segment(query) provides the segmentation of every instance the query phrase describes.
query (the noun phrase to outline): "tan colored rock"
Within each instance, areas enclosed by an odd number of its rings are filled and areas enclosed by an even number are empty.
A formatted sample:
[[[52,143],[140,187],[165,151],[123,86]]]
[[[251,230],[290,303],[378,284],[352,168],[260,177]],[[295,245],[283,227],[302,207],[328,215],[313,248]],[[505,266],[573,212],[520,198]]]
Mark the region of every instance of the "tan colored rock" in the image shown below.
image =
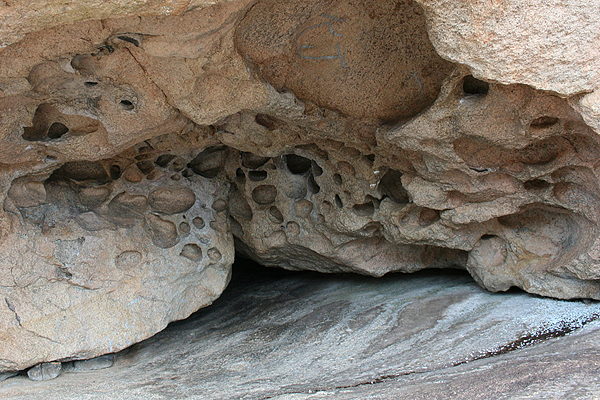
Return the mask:
[[[520,83],[530,85],[538,89],[553,91],[566,96],[597,90],[600,85],[600,3],[594,0],[571,1],[551,0],[536,1],[502,0],[494,1],[476,0],[467,2],[460,0],[416,0],[424,9],[427,20],[429,36],[438,53],[448,60],[469,66],[475,76],[507,84]]]
[[[147,176],[139,183],[130,183],[119,177],[105,176],[81,162],[68,168],[60,168],[51,175],[37,178],[47,194],[44,203],[13,202],[10,213],[2,215],[13,222],[12,235],[3,241],[0,276],[6,311],[1,314],[0,329],[2,362],[0,368],[4,370],[21,369],[48,359],[88,358],[120,349],[154,334],[171,321],[184,318],[201,307],[210,304],[227,285],[233,256],[233,240],[228,232],[215,231],[209,227],[181,229],[181,225],[196,218],[227,224],[226,216],[203,206],[226,194],[228,186],[222,178],[208,179],[195,174],[163,186],[163,182],[150,180]],[[87,193],[107,187],[111,194],[102,201],[81,204],[81,192]],[[193,158],[195,150],[181,150],[177,155]],[[145,144],[129,155],[147,155]],[[17,194],[22,200],[24,193],[10,189],[7,202]],[[156,169],[165,174],[170,165],[156,165]],[[211,254],[218,252],[220,257],[201,258],[203,252]],[[119,165],[120,159],[106,161],[102,164]],[[173,207],[164,209],[170,195]],[[9,267],[20,258],[18,270]],[[152,213],[158,206],[162,215]],[[187,201],[191,192],[195,202]],[[31,198],[37,198],[38,192],[34,191]]]
[[[180,14],[199,7],[204,7],[214,4],[214,1],[194,0],[145,0],[125,3],[121,1],[112,0],[108,1],[91,1],[82,2],[74,0],[60,1],[46,1],[38,3],[33,8],[30,2],[22,0],[5,0],[0,3],[0,18],[2,22],[0,32],[0,44],[4,47],[19,40],[26,34],[55,26],[93,19],[100,19],[125,15],[156,14],[164,16]]]
[[[425,15],[415,2],[363,1],[285,2],[238,0],[162,15],[123,16],[50,27],[40,18],[24,38],[0,51],[0,295],[6,306],[0,308],[0,371],[20,370],[43,362],[88,358],[123,349],[215,300],[226,286],[236,250],[268,266],[380,276],[391,271],[413,272],[424,268],[466,268],[483,287],[496,292],[517,286],[532,293],[562,298],[600,298],[600,192],[597,169],[599,153],[597,92],[565,98],[522,84],[505,85],[493,81],[526,83],[566,95],[592,89],[596,70],[586,75],[578,62],[593,66],[595,54],[587,38],[567,50],[552,69],[535,52],[514,54],[502,45],[516,40],[501,31],[515,21],[508,17],[467,35],[471,19],[456,20],[466,10],[479,10],[479,2],[436,13],[435,2],[426,2]],[[531,31],[530,42],[539,45],[563,36],[563,21],[549,38],[547,25]],[[506,1],[503,8],[481,8],[479,15],[513,16],[519,11]],[[523,27],[531,27],[532,5],[522,5]],[[426,24],[441,55],[470,68],[442,60],[427,39]],[[83,18],[86,5],[81,5],[64,20]],[[447,23],[456,25],[465,42],[456,41]],[[456,50],[466,59],[453,59]],[[475,63],[466,58],[480,53]]]
[[[598,133],[600,134],[600,89],[582,96],[576,96],[570,99],[570,104],[579,112],[586,123]]]
[[[325,2],[303,1],[282,2],[273,0],[258,2],[236,28],[236,46],[241,53],[260,68],[262,76],[278,90],[285,88],[292,90],[299,98],[310,100],[323,107],[337,110],[352,117],[396,120],[410,117],[430,105],[437,96],[442,81],[451,69],[451,64],[444,61],[436,54],[427,37],[422,10],[411,2],[403,1],[332,1]]]
[[[364,141],[355,148],[336,141],[324,131],[307,129],[302,144],[278,157],[254,164],[243,161],[251,158],[245,154],[229,167],[230,174],[238,179],[237,188],[252,210],[244,213],[252,218],[236,218],[246,254],[267,265],[326,271],[350,271],[379,275],[392,271],[412,271],[429,267],[453,266],[468,269],[484,287],[496,291],[517,286],[534,293],[559,297],[597,297],[599,288],[592,278],[595,263],[576,258],[593,249],[600,216],[598,184],[594,171],[600,149],[597,136],[564,99],[520,85],[506,86],[479,81],[459,69],[446,81],[435,105],[409,122],[392,128],[380,126],[375,147]],[[287,130],[275,131],[292,139],[293,123],[288,121]]]
[[[188,188],[180,187],[159,187],[150,192],[149,197],[149,201],[151,209],[156,212],[168,214],[173,214],[182,213],[190,209],[194,204],[196,200],[194,192]]]

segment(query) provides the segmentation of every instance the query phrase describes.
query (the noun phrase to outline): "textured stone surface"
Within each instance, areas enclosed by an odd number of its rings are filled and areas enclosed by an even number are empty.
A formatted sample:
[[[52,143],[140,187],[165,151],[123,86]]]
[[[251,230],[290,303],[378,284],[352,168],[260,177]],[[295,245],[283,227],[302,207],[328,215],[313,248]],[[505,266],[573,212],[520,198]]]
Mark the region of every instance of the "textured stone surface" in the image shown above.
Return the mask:
[[[351,145],[306,134],[305,144],[261,164],[245,167],[241,157],[234,175],[235,194],[248,200],[232,202],[230,212],[239,229],[233,232],[243,244],[238,248],[265,265],[326,271],[350,271],[379,275],[395,270],[412,271],[428,267],[466,267],[484,287],[496,291],[518,286],[534,293],[559,297],[598,297],[595,253],[586,253],[597,236],[598,205],[596,176],[593,171],[598,152],[597,136],[564,99],[526,87],[487,84],[457,71],[444,85],[435,105],[405,124],[391,128],[380,127],[376,135],[378,146],[364,142]],[[288,134],[284,129],[273,129],[270,134]],[[222,129],[236,131],[236,126],[225,124]]]
[[[586,123],[598,133],[600,133],[600,91],[595,91],[585,95],[575,97],[571,99],[571,103],[576,110],[581,114]]]
[[[426,34],[425,21],[422,10],[415,3],[402,1],[328,1],[324,2],[302,1],[282,2],[273,0],[258,2],[239,24],[236,33],[236,44],[239,51],[259,67],[264,78],[277,89],[290,88],[300,99],[308,99],[323,107],[336,110],[355,117],[395,120],[412,116],[431,104],[437,96],[442,80],[451,70],[451,64],[442,60],[435,52]]]
[[[425,9],[431,40],[437,51],[445,58],[469,66],[475,75],[507,84],[519,83],[527,84],[539,89],[553,91],[566,96],[596,90],[600,87],[600,22],[597,17],[600,13],[600,4],[594,0],[572,1],[551,0],[535,1],[503,0],[492,2],[477,0],[466,2],[459,0],[416,0]]]
[[[127,155],[100,162],[68,162],[49,176],[28,177],[13,183],[13,188],[23,182],[23,189],[8,191],[23,196],[33,187],[40,204],[13,208],[15,234],[5,240],[1,258],[3,265],[14,265],[14,260],[21,259],[18,271],[13,266],[2,274],[5,305],[0,353],[11,357],[2,361],[2,369],[15,369],[44,360],[51,354],[54,359],[84,358],[120,349],[154,334],[172,320],[184,318],[202,306],[210,304],[227,284],[233,255],[233,238],[229,235],[226,215],[209,207],[228,193],[229,185],[220,178],[209,179],[195,175],[182,177],[170,163],[161,166],[150,160],[161,152],[145,143]],[[141,176],[139,183],[127,181],[131,169]],[[198,217],[210,223],[198,229],[192,221]],[[5,205],[9,213],[13,194],[9,195]],[[218,251],[219,257],[209,256]],[[31,185],[32,178],[39,184]],[[43,199],[36,193],[45,193]]]
[[[90,19],[98,19],[125,15],[152,14],[166,15],[179,14],[196,8],[214,4],[214,1],[192,0],[141,0],[129,2],[124,2],[116,0],[102,1],[89,1],[83,2],[75,0],[48,1],[38,2],[35,7],[31,7],[31,3],[23,0],[5,0],[0,3],[0,45],[4,47],[22,38],[23,35],[50,27]]]
[[[516,291],[498,296],[482,290],[464,273],[392,275],[379,279],[351,276],[326,276],[307,273],[263,277],[257,269],[237,276],[235,267],[232,284],[215,304],[186,320],[172,325],[155,337],[117,355],[115,365],[110,369],[80,374],[65,372],[56,380],[34,385],[22,377],[12,378],[0,384],[0,396],[7,399],[30,399],[51,397],[57,399],[166,399],[179,398],[202,399],[356,399],[425,398],[446,399],[455,397],[484,399],[535,393],[540,398],[555,398],[565,392],[583,399],[597,388],[599,326],[597,321],[600,305],[540,298]],[[573,331],[569,336],[551,339]]]
[[[2,4],[2,17],[21,27],[12,31],[24,38],[0,50],[0,337],[0,371],[12,371],[55,360],[67,362],[119,351],[212,302],[227,284],[235,250],[268,266],[329,272],[350,271],[379,277],[390,271],[412,272],[425,268],[465,268],[481,286],[496,292],[515,286],[547,297],[600,299],[600,205],[598,179],[598,103],[592,82],[597,82],[595,4],[584,2],[556,9],[556,17],[578,15],[576,23],[547,19],[533,30],[533,16],[545,15],[551,4],[486,6],[476,2],[454,8],[447,2],[382,1],[239,1],[205,2],[137,2],[115,11],[116,3],[106,2],[88,22],[93,3],[71,4],[54,23],[40,17],[57,15],[54,1],[30,14],[21,12],[24,3]],[[512,28],[517,19],[530,36],[516,40]],[[566,35],[565,26],[583,27],[577,35]],[[491,22],[479,30],[473,28],[481,17]],[[454,32],[472,32],[457,41]],[[547,59],[540,58],[541,48],[548,48]]]
[[[62,364],[59,362],[52,362],[48,363],[44,362],[37,365],[31,368],[27,372],[28,378],[34,381],[40,381],[51,380],[57,378],[61,374],[62,370]]]

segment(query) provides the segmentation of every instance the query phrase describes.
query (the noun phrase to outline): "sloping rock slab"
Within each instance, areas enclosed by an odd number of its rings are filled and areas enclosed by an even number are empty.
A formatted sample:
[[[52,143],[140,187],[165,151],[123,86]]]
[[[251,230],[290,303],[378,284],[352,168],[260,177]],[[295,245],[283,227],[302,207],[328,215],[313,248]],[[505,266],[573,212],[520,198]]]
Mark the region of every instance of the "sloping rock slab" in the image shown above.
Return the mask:
[[[600,347],[598,343],[600,336],[600,323],[596,321],[587,326],[580,332],[533,347],[519,350],[494,357],[477,360],[473,362],[454,367],[422,374],[413,374],[377,383],[310,393],[305,392],[271,397],[272,400],[349,400],[404,399],[422,400],[437,399],[469,400],[498,399],[597,399],[600,392],[600,386],[597,377],[600,372]]]
[[[504,294],[490,294],[479,287],[464,272],[418,273],[409,276],[397,274],[378,279],[343,275],[325,276],[309,273],[269,272],[249,268],[238,272],[231,285],[213,306],[197,313],[188,320],[175,323],[154,337],[119,354],[112,369],[83,373],[65,373],[53,381],[33,383],[20,376],[0,383],[1,398],[106,399],[110,398],[147,399],[193,398],[198,399],[247,399],[360,398],[378,393],[402,397],[413,389],[398,386],[402,380],[422,376],[434,381],[438,375],[456,379],[458,372],[476,368],[482,379],[493,379],[500,384],[510,378],[510,357],[517,357],[525,351],[535,351],[542,341],[567,334],[597,319],[600,314],[600,304],[546,299],[515,291]],[[559,349],[537,353],[536,370],[545,362],[550,365]],[[503,358],[509,360],[497,368],[498,375],[486,376],[485,366]],[[571,366],[582,368],[575,360],[571,365],[563,362],[555,373],[569,374]],[[479,384],[480,391],[492,393],[494,388]],[[577,344],[571,341],[569,354],[577,354]],[[423,389],[424,379],[414,390]],[[555,341],[573,340],[567,337]],[[531,374],[529,384],[536,378]]]

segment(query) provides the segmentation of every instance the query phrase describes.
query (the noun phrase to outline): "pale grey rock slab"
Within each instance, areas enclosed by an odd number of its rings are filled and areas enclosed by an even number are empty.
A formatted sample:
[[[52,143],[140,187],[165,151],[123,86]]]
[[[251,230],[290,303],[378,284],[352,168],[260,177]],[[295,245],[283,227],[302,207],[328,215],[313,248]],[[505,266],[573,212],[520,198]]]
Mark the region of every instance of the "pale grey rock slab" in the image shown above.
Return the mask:
[[[594,321],[580,331],[564,337],[550,340],[532,347],[521,349],[494,357],[482,359],[446,369],[420,374],[412,374],[383,382],[309,393],[295,393],[272,397],[271,400],[319,400],[332,399],[339,400],[412,399],[463,399],[467,400],[488,399],[594,399],[600,398],[600,347],[598,343],[600,336],[600,322]]]
[[[0,382],[15,376],[16,374],[17,376],[17,372],[6,372],[4,373],[0,373]]]
[[[58,380],[33,384],[19,377],[0,383],[0,397],[30,399],[51,397],[57,399],[138,399],[231,399],[372,398],[444,398],[446,381],[467,398],[470,392],[460,386],[463,379],[483,394],[507,392],[514,378],[522,391],[537,383],[543,389],[550,376],[563,375],[563,380],[573,371],[591,376],[585,366],[600,350],[591,337],[580,343],[575,337],[588,337],[582,334],[553,339],[583,327],[598,339],[600,328],[587,329],[600,314],[600,304],[595,302],[563,301],[537,297],[518,291],[494,295],[477,286],[467,274],[456,272],[419,273],[412,275],[392,275],[379,279],[357,276],[278,272],[273,275],[264,275],[257,269],[248,274],[238,273],[231,285],[215,304],[184,321],[171,324],[165,331],[119,354],[113,368],[79,374],[64,373]],[[551,350],[534,352],[543,345]]]

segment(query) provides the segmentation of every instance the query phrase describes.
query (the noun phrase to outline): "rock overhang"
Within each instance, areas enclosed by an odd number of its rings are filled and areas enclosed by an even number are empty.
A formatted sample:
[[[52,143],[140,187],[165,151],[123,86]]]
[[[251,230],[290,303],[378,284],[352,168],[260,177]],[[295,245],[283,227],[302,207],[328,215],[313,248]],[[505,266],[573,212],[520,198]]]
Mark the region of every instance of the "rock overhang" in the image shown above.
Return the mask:
[[[440,57],[429,42],[426,23],[431,10],[406,1],[360,2],[334,1],[281,3],[264,0],[225,2],[175,15],[112,18],[49,28],[28,35],[0,52],[2,196],[2,294],[6,303],[1,322],[4,347],[2,370],[19,369],[42,361],[91,357],[118,350],[153,334],[169,323],[211,303],[227,285],[235,250],[265,265],[330,272],[355,272],[377,276],[393,271],[410,272],[425,268],[464,268],[485,288],[496,292],[516,285],[532,293],[561,298],[598,298],[598,139],[588,113],[581,116],[577,102],[521,84],[504,85]]]

